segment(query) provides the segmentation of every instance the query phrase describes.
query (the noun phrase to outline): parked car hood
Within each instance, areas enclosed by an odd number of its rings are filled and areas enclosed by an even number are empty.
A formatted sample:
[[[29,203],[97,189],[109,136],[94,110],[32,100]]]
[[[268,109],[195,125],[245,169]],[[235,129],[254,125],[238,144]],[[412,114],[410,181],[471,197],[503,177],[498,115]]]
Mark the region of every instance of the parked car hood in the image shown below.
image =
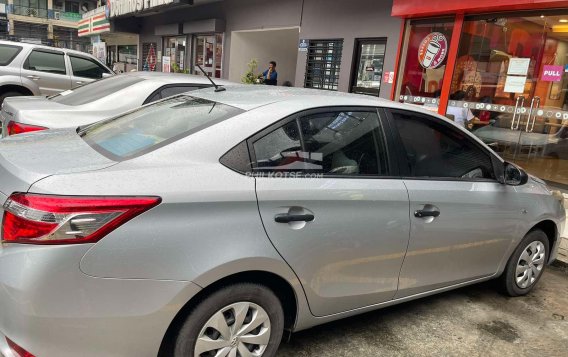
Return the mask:
[[[93,149],[77,134],[75,129],[57,129],[17,135],[0,140],[0,192],[7,195],[17,191],[27,191],[34,182],[51,175],[81,172],[102,169],[114,165],[115,161],[110,160]]]

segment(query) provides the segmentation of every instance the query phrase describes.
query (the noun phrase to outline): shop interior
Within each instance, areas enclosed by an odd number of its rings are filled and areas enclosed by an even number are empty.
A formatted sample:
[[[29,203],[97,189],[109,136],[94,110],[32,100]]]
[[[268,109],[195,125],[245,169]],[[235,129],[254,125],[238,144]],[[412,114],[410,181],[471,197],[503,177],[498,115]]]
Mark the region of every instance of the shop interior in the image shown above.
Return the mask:
[[[568,189],[568,16],[555,14],[525,14],[466,17],[460,36],[458,53],[455,60],[446,117],[467,123],[463,124],[507,160],[517,163],[530,173],[561,187]],[[440,59],[440,54],[433,55],[430,65],[425,67],[423,58],[419,54],[425,46],[423,41],[433,34],[442,34],[446,42],[428,43],[427,50],[440,51],[450,44],[454,23],[451,18],[409,23],[405,35],[406,46],[402,54],[406,61],[403,66],[398,95],[401,100],[426,107],[434,111],[438,111],[439,99],[448,59]]]

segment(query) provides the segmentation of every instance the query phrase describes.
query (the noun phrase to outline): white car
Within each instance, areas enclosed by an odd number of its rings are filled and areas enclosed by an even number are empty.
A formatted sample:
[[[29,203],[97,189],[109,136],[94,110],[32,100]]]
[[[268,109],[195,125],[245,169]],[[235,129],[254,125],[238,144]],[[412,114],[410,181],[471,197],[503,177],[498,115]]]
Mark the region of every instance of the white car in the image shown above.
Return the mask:
[[[178,94],[194,90],[214,86],[207,77],[195,75],[151,72],[131,72],[107,78],[49,97],[21,97],[7,98],[3,104],[0,116],[2,123],[2,137],[28,132],[56,128],[78,127],[109,118],[151,102]],[[234,84],[230,82],[215,79],[215,83],[224,86]]]

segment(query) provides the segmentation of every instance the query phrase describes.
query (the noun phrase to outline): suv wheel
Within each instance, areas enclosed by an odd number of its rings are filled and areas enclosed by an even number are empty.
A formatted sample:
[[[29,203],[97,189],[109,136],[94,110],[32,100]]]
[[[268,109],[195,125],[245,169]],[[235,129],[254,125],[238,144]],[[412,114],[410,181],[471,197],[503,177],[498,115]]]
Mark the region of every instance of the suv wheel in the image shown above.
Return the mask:
[[[7,92],[3,92],[5,93],[0,94],[0,104],[3,103],[4,99],[8,97],[22,96],[23,94],[19,92],[9,91]]]
[[[505,271],[501,278],[503,290],[510,296],[520,296],[529,293],[534,287],[542,276],[544,270],[549,256],[549,243],[548,238],[544,232],[540,230],[533,230],[526,235],[513,253],[507,264]]]
[[[275,355],[282,338],[284,325],[284,314],[280,301],[272,291],[264,286],[250,283],[243,283],[225,287],[211,294],[195,307],[183,324],[175,340],[174,351],[174,357],[186,357],[239,356],[243,357],[254,356],[271,357]]]

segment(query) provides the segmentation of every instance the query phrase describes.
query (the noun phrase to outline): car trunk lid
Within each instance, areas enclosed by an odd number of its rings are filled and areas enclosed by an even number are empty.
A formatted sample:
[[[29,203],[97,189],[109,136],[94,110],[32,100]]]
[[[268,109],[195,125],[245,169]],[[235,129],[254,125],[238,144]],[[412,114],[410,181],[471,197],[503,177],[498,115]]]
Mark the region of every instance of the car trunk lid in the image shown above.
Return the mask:
[[[13,136],[0,140],[0,187],[0,191],[8,196],[14,192],[26,192],[34,182],[51,175],[89,171],[102,169],[114,165],[115,161],[110,160],[93,149],[76,133],[75,129],[60,129],[58,130],[51,130]]]

